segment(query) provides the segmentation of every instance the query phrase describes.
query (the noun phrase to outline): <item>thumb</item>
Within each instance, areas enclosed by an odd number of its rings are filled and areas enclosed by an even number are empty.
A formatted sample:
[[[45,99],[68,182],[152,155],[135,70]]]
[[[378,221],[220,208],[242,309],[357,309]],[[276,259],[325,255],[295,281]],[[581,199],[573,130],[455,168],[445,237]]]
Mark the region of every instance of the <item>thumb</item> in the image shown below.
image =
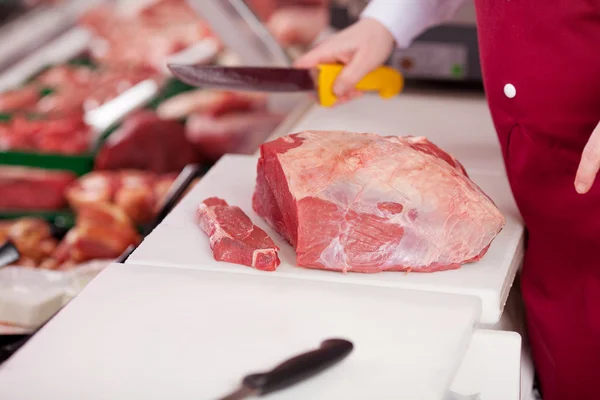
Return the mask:
[[[581,194],[588,192],[593,184],[600,167],[600,125],[599,123],[592,133],[583,151],[580,163],[576,174],[575,185],[577,192]]]
[[[325,44],[318,45],[313,49],[296,59],[294,63],[294,67],[299,68],[313,68],[322,63],[330,63],[335,62],[336,58],[330,50]]]
[[[352,57],[338,76],[334,84],[333,90],[336,96],[340,97],[347,95],[353,91],[362,78],[378,66],[378,64],[372,62],[366,52],[359,50]]]

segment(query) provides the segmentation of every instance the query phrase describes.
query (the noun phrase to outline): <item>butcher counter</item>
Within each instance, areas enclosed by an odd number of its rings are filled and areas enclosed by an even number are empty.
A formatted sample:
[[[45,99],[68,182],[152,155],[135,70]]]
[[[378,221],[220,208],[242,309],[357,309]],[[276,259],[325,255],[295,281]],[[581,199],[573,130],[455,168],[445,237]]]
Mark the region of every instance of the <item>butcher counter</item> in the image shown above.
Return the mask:
[[[334,109],[323,109],[308,101],[302,101],[272,137],[309,129],[345,130],[393,135],[425,136],[460,160],[474,181],[488,193],[506,217],[507,225],[482,260],[457,270],[425,274],[386,273],[367,275],[305,270],[293,266],[293,250],[280,240],[282,266],[271,273],[214,261],[206,238],[194,223],[195,208],[205,197],[218,196],[240,207],[275,239],[276,235],[253,213],[250,205],[257,155],[223,157],[123,264],[112,264],[18,353],[0,368],[0,398],[21,399],[42,398],[52,394],[64,399],[215,398],[234,389],[244,374],[271,367],[282,359],[312,347],[325,338],[338,335],[353,341],[356,350],[340,365],[314,379],[271,397],[295,399],[374,398],[518,400],[530,398],[533,376],[523,334],[518,291],[510,292],[522,259],[524,228],[510,191],[484,96],[409,92],[386,102],[370,95]],[[27,384],[36,376],[36,385]]]

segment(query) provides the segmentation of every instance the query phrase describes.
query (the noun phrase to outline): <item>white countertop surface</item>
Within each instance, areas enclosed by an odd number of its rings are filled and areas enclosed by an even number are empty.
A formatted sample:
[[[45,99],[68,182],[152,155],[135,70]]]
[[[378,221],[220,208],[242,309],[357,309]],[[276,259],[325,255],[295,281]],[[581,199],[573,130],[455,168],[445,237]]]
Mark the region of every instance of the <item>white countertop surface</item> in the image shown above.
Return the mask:
[[[384,399],[401,398],[441,400],[466,352],[480,311],[478,298],[322,282],[312,282],[265,276],[248,279],[244,275],[156,267],[114,264],[104,271],[32,340],[0,368],[0,398],[13,400],[52,399],[205,399],[216,398],[235,388],[244,374],[271,368],[288,357],[313,349],[325,338],[340,337],[352,340],[356,348],[341,364],[305,383],[276,395],[277,399]]]
[[[257,159],[253,156],[230,155],[222,158],[165,219],[141,244],[128,259],[126,263],[182,268],[219,271],[243,274],[249,279],[267,275],[321,281],[331,281],[405,289],[473,295],[481,298],[483,307],[482,322],[493,324],[499,320],[510,288],[522,256],[523,228],[518,215],[514,211],[514,207],[505,176],[483,171],[470,171],[472,177],[498,205],[506,218],[507,224],[494,241],[485,257],[477,263],[468,264],[457,270],[429,273],[384,272],[375,274],[342,273],[296,267],[294,250],[252,210],[251,200],[255,182]],[[245,266],[215,261],[206,236],[197,225],[195,215],[199,203],[211,196],[221,197],[233,205],[241,207],[254,222],[269,234],[280,248],[279,256],[282,262],[275,272],[258,271]]]

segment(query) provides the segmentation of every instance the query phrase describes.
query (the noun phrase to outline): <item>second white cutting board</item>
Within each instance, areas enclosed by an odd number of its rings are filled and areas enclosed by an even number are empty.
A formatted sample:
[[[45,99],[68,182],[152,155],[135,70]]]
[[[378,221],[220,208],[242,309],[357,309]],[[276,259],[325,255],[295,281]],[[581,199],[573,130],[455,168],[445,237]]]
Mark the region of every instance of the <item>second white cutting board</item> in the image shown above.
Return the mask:
[[[354,351],[341,363],[309,381],[272,396],[280,400],[385,399],[441,400],[466,352],[480,311],[480,302],[474,297],[429,293],[335,283],[279,278],[271,274],[250,278],[244,275],[170,268],[113,264],[103,272],[13,358],[0,367],[0,398],[13,400],[50,399],[75,400],[166,400],[212,400],[235,390],[244,375],[269,369],[290,357],[317,347],[322,340],[333,337],[345,338],[355,343]]]
[[[511,285],[522,258],[524,229],[510,193],[506,177],[500,174],[471,170],[469,174],[496,203],[507,219],[506,226],[493,243],[485,257],[477,263],[466,265],[457,270],[425,274],[419,273],[386,272],[375,274],[341,273],[296,267],[294,250],[258,216],[252,211],[251,200],[255,184],[257,157],[228,155],[222,158],[166,218],[142,243],[126,262],[135,264],[167,266],[257,275],[271,275],[283,277],[394,287],[408,289],[471,295],[481,298],[483,310],[481,323],[490,324],[498,322]],[[275,272],[258,271],[248,267],[215,261],[206,236],[196,224],[195,213],[199,203],[211,196],[217,196],[243,209],[257,225],[265,229],[281,249],[279,255],[282,263]]]

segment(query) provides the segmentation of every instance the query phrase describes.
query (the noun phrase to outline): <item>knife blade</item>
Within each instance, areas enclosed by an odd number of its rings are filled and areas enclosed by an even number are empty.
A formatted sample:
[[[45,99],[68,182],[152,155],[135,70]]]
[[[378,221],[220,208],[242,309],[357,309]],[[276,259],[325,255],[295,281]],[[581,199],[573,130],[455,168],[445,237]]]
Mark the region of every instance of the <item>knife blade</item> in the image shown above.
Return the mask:
[[[243,65],[262,66],[268,65],[281,67],[291,65],[291,60],[285,51],[273,37],[268,30],[247,4],[242,0],[215,0],[211,1],[201,0],[187,0],[191,7],[209,24],[212,31],[219,37],[226,47],[235,53],[240,59]]]
[[[255,396],[263,396],[289,387],[316,375],[341,361],[351,353],[354,347],[352,342],[342,339],[329,339],[322,342],[318,349],[296,356],[280,364],[268,372],[252,374],[243,378],[241,387],[234,392],[220,399],[221,400],[240,400]]]
[[[192,86],[218,88],[230,90],[271,92],[289,92],[316,91],[321,105],[327,107],[334,105],[337,100],[332,88],[337,77],[343,69],[343,65],[337,64],[321,64],[315,70],[309,69],[278,67],[239,67],[205,66],[178,64],[169,64],[168,67],[175,77]],[[362,91],[378,91],[381,98],[389,98],[398,94],[404,86],[404,79],[398,71],[389,67],[384,66],[375,69],[369,73],[356,85],[356,89]]]

